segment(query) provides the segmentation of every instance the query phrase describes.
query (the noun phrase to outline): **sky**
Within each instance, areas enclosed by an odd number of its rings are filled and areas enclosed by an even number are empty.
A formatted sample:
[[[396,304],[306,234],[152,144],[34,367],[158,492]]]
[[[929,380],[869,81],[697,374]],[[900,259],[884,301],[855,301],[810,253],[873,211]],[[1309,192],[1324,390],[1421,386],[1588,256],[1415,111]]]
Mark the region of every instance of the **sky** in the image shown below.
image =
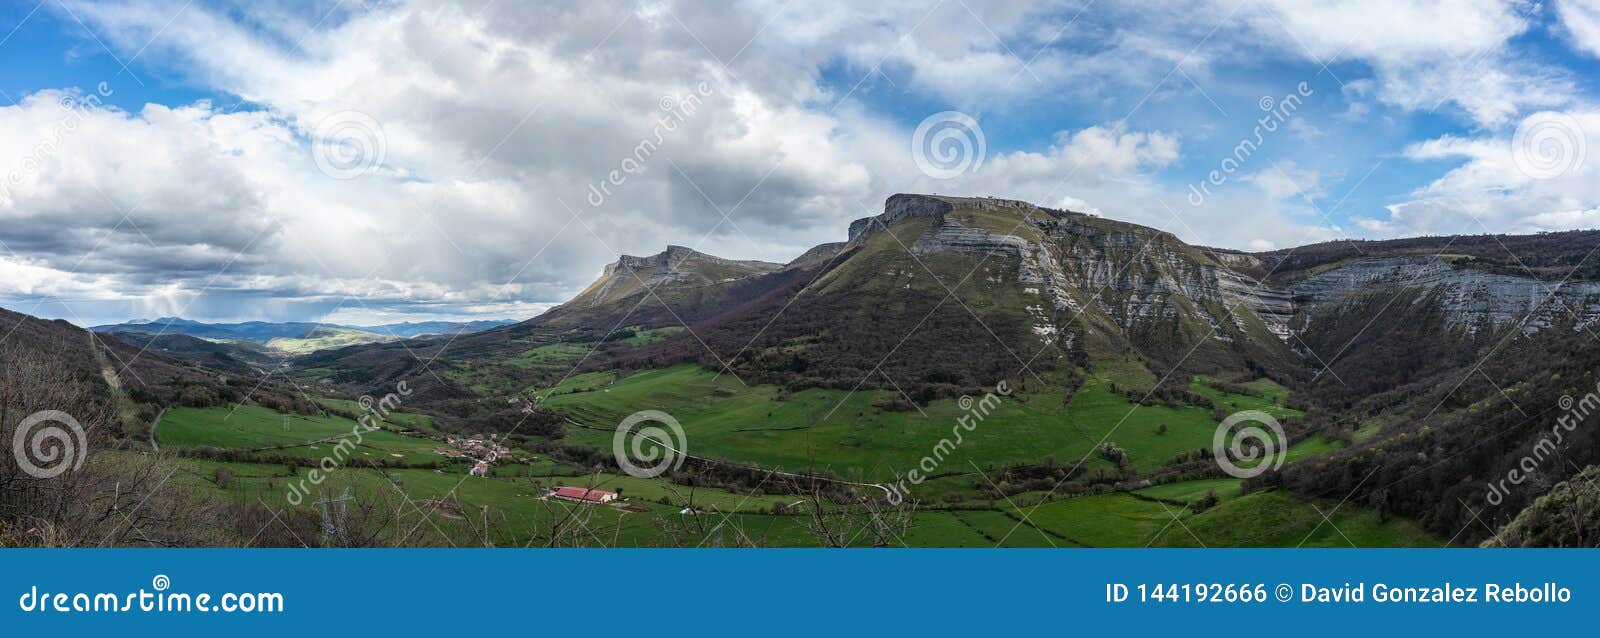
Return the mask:
[[[850,220],[881,212],[884,198],[898,192],[999,196],[1150,225],[1195,244],[1258,251],[1344,238],[1557,231],[1600,227],[1600,73],[1600,1],[1227,0],[1008,2],[663,1],[637,2],[186,1],[0,0],[0,307],[84,325],[175,315],[203,321],[321,321],[362,325],[411,320],[531,317],[573,296],[621,255],[650,255],[673,243],[728,258],[788,261],[818,243],[844,240]]]

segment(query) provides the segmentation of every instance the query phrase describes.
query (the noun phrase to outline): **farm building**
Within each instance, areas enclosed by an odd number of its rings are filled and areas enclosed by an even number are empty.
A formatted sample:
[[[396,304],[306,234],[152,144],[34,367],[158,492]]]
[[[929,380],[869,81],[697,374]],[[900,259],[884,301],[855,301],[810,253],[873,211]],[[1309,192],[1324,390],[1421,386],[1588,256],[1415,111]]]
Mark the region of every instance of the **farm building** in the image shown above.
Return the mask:
[[[489,463],[480,460],[469,472],[471,476],[487,476],[489,468]]]
[[[581,502],[598,503],[608,503],[619,497],[617,493],[579,487],[566,487],[562,486],[552,491],[550,495],[559,498]]]

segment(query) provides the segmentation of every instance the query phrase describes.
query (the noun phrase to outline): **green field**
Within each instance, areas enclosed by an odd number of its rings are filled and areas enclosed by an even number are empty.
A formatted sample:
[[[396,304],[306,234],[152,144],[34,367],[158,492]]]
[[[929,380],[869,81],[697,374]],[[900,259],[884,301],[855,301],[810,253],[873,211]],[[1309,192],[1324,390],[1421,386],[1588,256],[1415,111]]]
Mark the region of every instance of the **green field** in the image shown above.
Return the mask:
[[[397,339],[393,336],[358,330],[323,326],[313,330],[314,336],[297,338],[283,337],[270,339],[265,345],[269,349],[291,354],[307,354],[317,351],[354,345],[392,341]]]
[[[340,437],[355,439],[351,431],[364,429],[358,422],[338,416],[287,415],[287,429],[283,414],[256,405],[239,405],[235,407],[180,408],[167,411],[159,425],[158,440],[163,446],[172,448],[205,447],[241,449],[262,453],[301,456],[315,459],[331,454]],[[429,463],[442,460],[432,449],[438,444],[430,440],[405,436],[388,430],[361,431],[359,443],[350,454],[375,460],[391,459],[414,463]]]
[[[439,430],[433,423],[432,417],[426,415],[391,412],[385,419],[373,419],[376,424],[387,429],[406,429],[419,431],[430,434],[438,434]],[[354,414],[364,414],[365,410],[358,401],[332,398],[318,398],[318,402],[328,408],[335,409]]]
[[[1188,547],[1204,545],[1210,547],[1442,547],[1446,541],[1430,534],[1411,522],[1400,519],[1381,520],[1379,513],[1350,504],[1324,500],[1302,501],[1284,491],[1257,492],[1227,501],[1184,521],[1186,528],[1169,529],[1156,544],[1163,546]],[[1322,517],[1325,512],[1331,520],[1331,524]]]
[[[913,411],[882,411],[873,405],[887,391],[808,389],[779,399],[780,389],[769,386],[746,387],[730,375],[719,376],[696,365],[637,373],[606,385],[592,377],[588,386],[573,384],[551,393],[545,404],[597,429],[573,429],[568,439],[601,447],[609,445],[613,425],[637,410],[656,409],[672,414],[683,425],[695,453],[794,470],[807,468],[814,454],[836,473],[881,481],[915,467],[944,439],[955,440],[951,432],[965,413],[954,399],[939,400]],[[1050,457],[1069,465],[1085,458],[1090,466],[1102,462],[1092,452],[1102,439],[1124,448],[1134,468],[1147,471],[1166,463],[1179,453],[1209,447],[1217,424],[1203,407],[1140,406],[1110,391],[1108,381],[1092,376],[1065,407],[1058,389],[1039,388],[998,400],[998,406],[971,431],[963,430],[962,442],[943,460],[940,470],[965,472],[1005,461],[1037,461]],[[1296,413],[1261,398],[1210,391],[1218,397],[1291,415]]]
[[[997,464],[1020,461],[1108,467],[1093,450],[1103,438],[1124,449],[1130,465],[1141,473],[1157,468],[1180,453],[1209,446],[1217,425],[1208,408],[1137,405],[1111,389],[1112,378],[1137,378],[1133,368],[1090,375],[1068,402],[1059,389],[1035,383],[1025,392],[997,399],[991,412],[948,451],[935,478],[913,489],[923,507],[891,545],[959,547],[1297,546],[1438,546],[1444,543],[1404,520],[1381,520],[1375,512],[1350,504],[1300,500],[1278,491],[1241,494],[1239,479],[1190,480],[1116,493],[1071,497],[1043,489],[1001,498],[980,490]],[[519,463],[495,465],[488,477],[466,476],[467,465],[435,454],[437,425],[427,416],[394,414],[387,429],[365,432],[351,455],[427,466],[395,469],[339,467],[313,488],[314,497],[350,491],[358,499],[394,503],[412,516],[421,544],[514,546],[573,543],[599,546],[816,545],[808,501],[801,496],[678,485],[661,478],[645,479],[582,468],[529,454]],[[957,400],[942,400],[908,411],[886,411],[874,405],[886,392],[811,389],[784,395],[778,387],[742,385],[738,379],[689,365],[617,377],[614,373],[577,373],[542,391],[545,404],[593,427],[569,427],[565,442],[609,450],[616,422],[639,409],[663,409],[681,421],[694,455],[801,471],[818,457],[817,467],[860,480],[883,481],[919,464],[967,413]],[[209,447],[319,460],[358,424],[341,416],[288,416],[254,405],[169,410],[158,431],[163,449]],[[312,475],[307,465],[237,463],[181,458],[183,471],[175,480],[236,502],[307,508],[288,499],[292,485],[304,486]],[[1288,419],[1300,414],[1284,406],[1288,392],[1266,380],[1250,382],[1250,395],[1224,393],[1199,379],[1189,388],[1227,410],[1260,409]],[[626,507],[583,505],[540,498],[551,488],[565,485],[617,491]],[[518,365],[551,366],[579,351],[572,343],[527,350]],[[1313,435],[1290,448],[1289,459],[1305,458],[1336,449],[1338,444]],[[459,502],[460,514],[434,510],[430,498]],[[324,398],[322,404],[344,411],[359,411],[357,402]],[[1198,511],[1207,492],[1217,496],[1217,505]],[[826,503],[829,516],[842,515],[838,503]],[[227,470],[226,486],[219,484],[218,467]],[[1318,507],[1334,520],[1322,526]]]
[[[1228,500],[1240,496],[1241,479],[1227,478],[1219,479],[1199,480],[1165,484],[1138,490],[1139,494],[1155,498],[1168,499],[1192,503],[1200,501],[1208,491],[1213,492],[1219,501]]]
[[[1303,411],[1283,406],[1288,397],[1288,389],[1268,379],[1260,379],[1240,384],[1261,395],[1257,396],[1225,393],[1207,384],[1205,378],[1197,377],[1189,386],[1190,391],[1211,399],[1215,405],[1230,413],[1246,410],[1261,410],[1281,419],[1304,416]]]

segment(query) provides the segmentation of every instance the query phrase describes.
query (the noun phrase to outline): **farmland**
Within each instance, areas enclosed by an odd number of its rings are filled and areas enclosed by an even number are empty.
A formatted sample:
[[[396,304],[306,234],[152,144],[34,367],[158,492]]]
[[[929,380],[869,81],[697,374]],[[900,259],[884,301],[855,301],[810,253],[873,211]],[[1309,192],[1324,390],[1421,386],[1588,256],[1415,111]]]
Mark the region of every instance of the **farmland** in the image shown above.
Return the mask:
[[[827,465],[838,474],[883,481],[914,466],[942,439],[951,438],[951,428],[964,414],[957,399],[938,400],[912,410],[884,411],[876,404],[893,393],[880,390],[843,391],[814,388],[782,396],[779,387],[743,386],[737,379],[688,365],[639,373],[613,382],[590,378],[587,386],[570,382],[550,395],[545,405],[568,414],[583,423],[614,424],[638,409],[663,409],[683,423],[698,452],[793,470],[806,468],[816,450],[826,450]],[[1064,404],[1058,388],[1020,388],[1012,398],[999,398],[998,406],[961,445],[961,462],[985,467],[1006,461],[1056,459],[1070,462],[1091,456],[1100,441],[1111,441],[1123,449],[1134,467],[1144,471],[1161,465],[1182,452],[1209,447],[1217,424],[1205,408],[1140,405],[1112,391],[1106,377],[1095,376]],[[1264,398],[1229,394],[1204,388],[1218,399],[1291,417],[1299,413]],[[570,438],[597,446],[609,445],[609,428],[593,431],[574,431]]]
[[[183,481],[234,502],[306,507],[290,498],[293,485],[308,486],[306,498],[345,494],[375,502],[397,499],[414,513],[413,531],[438,544],[516,546],[551,542],[638,546],[716,544],[804,546],[818,544],[812,518],[845,515],[838,503],[817,504],[773,485],[699,487],[580,466],[525,449],[494,465],[487,476],[468,476],[471,463],[434,452],[448,438],[429,415],[394,413],[369,432],[341,414],[360,413],[361,403],[321,398],[332,414],[283,414],[251,404],[170,410],[161,422],[159,443],[183,455]],[[1278,491],[1242,493],[1239,479],[1213,478],[1172,482],[1127,492],[1068,494],[1045,488],[1002,496],[988,490],[991,475],[1020,460],[1111,467],[1096,451],[1097,441],[1114,441],[1137,471],[1155,470],[1182,453],[1209,445],[1217,423],[1207,408],[1138,404],[1116,387],[1129,371],[1090,375],[1068,400],[1054,386],[1025,386],[989,402],[992,408],[949,456],[946,472],[911,491],[923,503],[890,545],[964,547],[1094,547],[1295,545],[1322,546],[1443,544],[1404,520],[1384,520],[1357,506],[1302,501]],[[884,481],[917,464],[973,408],[951,398],[907,409],[884,409],[885,391],[812,389],[789,393],[773,386],[744,386],[738,379],[690,365],[630,373],[590,372],[567,375],[555,386],[538,390],[546,407],[574,418],[561,444],[610,451],[613,423],[640,409],[664,409],[683,424],[694,455],[789,471],[820,468],[855,480]],[[1228,410],[1259,409],[1290,420],[1300,413],[1285,406],[1287,391],[1264,380],[1245,385],[1250,394],[1227,393],[1198,377],[1189,390]],[[618,492],[622,506],[584,505],[546,499],[546,492],[561,484]],[[571,343],[529,349],[511,365],[554,366],[582,354]],[[1336,450],[1335,443],[1309,437],[1289,449],[1290,461]],[[314,467],[344,441],[352,460],[317,476]],[[197,453],[208,450],[247,453],[246,463]],[[562,527],[581,519],[583,539]],[[1323,525],[1318,510],[1329,512],[1335,525]],[[827,463],[808,467],[814,455]]]

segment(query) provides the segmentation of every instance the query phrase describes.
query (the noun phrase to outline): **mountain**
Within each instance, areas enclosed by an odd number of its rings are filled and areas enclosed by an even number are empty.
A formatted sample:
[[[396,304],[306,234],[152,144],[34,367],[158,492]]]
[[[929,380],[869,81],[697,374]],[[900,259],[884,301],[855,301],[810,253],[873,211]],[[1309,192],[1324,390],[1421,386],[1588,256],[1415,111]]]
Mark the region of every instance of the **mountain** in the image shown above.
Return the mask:
[[[146,341],[126,341],[117,334],[93,333],[60,320],[49,321],[0,308],[0,386],[19,388],[33,382],[49,385],[53,390],[37,392],[40,405],[28,406],[29,398],[11,392],[0,398],[21,401],[22,407],[59,409],[76,413],[88,428],[92,420],[118,436],[148,437],[148,428],[162,409],[177,406],[208,406],[248,400],[278,408],[310,412],[316,409],[299,391],[280,380],[262,378],[254,363],[232,358],[233,349],[207,350],[199,346],[205,341],[185,336],[150,338]],[[60,395],[70,393],[80,398],[59,405]],[[189,357],[208,359],[216,366],[199,365]]]
[[[161,334],[142,332],[118,331],[106,333],[122,341],[150,352],[156,352],[220,371],[255,376],[280,364],[283,354],[249,341],[214,341],[177,333]]]
[[[153,335],[162,334],[180,334],[209,340],[249,341],[263,345],[274,338],[296,338],[323,324],[300,322],[279,323],[265,322],[224,323],[205,323],[174,317],[165,317],[152,320],[140,320],[118,324],[95,326],[88,328],[94,332],[127,332]]]
[[[141,335],[145,338],[159,338],[171,335],[180,335],[217,342],[243,343],[265,346],[268,352],[279,356],[301,354],[332,348],[433,335],[467,334],[514,323],[508,320],[406,322],[371,326],[357,326],[304,322],[284,322],[203,323],[174,317],[90,327],[93,332]],[[207,349],[197,345],[170,340],[164,345],[176,352],[185,353]],[[242,352],[234,352],[230,355],[240,359],[250,359],[250,355],[240,356]]]
[[[800,469],[816,462],[877,479],[913,441],[942,426],[926,420],[959,397],[979,396],[1006,380],[1044,413],[993,427],[978,446],[995,445],[996,480],[1013,487],[1035,484],[1054,458],[1083,459],[1063,475],[1063,492],[1217,474],[1209,455],[1212,429],[1229,412],[1271,397],[1297,450],[1291,463],[1246,482],[1251,490],[1282,489],[1304,498],[1344,499],[1417,522],[1440,537],[1477,543],[1579,467],[1600,461],[1600,434],[1569,434],[1537,483],[1487,503],[1486,477],[1505,476],[1525,455],[1543,451],[1562,396],[1579,396],[1600,366],[1594,322],[1600,315],[1598,232],[1467,236],[1331,243],[1256,253],[1193,246],[1157,229],[1012,200],[903,194],[889,197],[881,214],[852,222],[845,241],[818,246],[786,264],[728,260],[677,247],[646,257],[622,256],[578,297],[532,320],[455,338],[368,345],[316,353],[298,361],[322,380],[371,392],[403,379],[426,379],[423,402],[460,415],[461,423],[494,431],[521,421],[505,404],[532,390],[546,397],[543,409],[602,429],[634,410],[673,405],[679,417],[718,421],[742,414],[731,431],[699,434],[696,443],[727,459]],[[578,427],[543,429],[552,445],[601,448],[606,444]]]
[[[1577,308],[1585,322],[1600,314],[1588,268],[1563,279],[1561,264],[1578,265],[1595,234],[1565,233],[1523,238],[1496,236],[1318,244],[1299,250],[1248,253],[1190,246],[1171,234],[1132,224],[1010,200],[902,194],[888,198],[883,214],[852,222],[846,242],[820,245],[787,264],[722,259],[677,246],[648,257],[622,256],[576,298],[532,320],[436,344],[354,349],[317,360],[357,380],[368,365],[340,365],[343,357],[370,363],[373,352],[387,351],[392,359],[422,358],[490,365],[541,343],[599,341],[622,331],[690,330],[625,352],[596,351],[617,365],[634,366],[694,361],[772,382],[804,386],[882,387],[897,384],[926,392],[933,385],[976,387],[993,380],[1050,369],[1128,366],[1150,386],[1166,373],[1263,375],[1282,380],[1315,366],[1316,348],[1307,348],[1307,332],[1318,317],[1338,317],[1346,305],[1373,291],[1437,290],[1449,325],[1503,324],[1525,316],[1529,333],[1551,324],[1563,308]],[[1538,276],[1518,275],[1507,264],[1537,264]],[[380,369],[415,372],[418,362],[396,361]],[[1313,334],[1338,332],[1324,320]],[[893,384],[874,371],[889,370]],[[507,369],[522,382],[533,378]],[[1496,256],[1496,246],[1515,247]]]
[[[409,338],[432,335],[468,334],[516,323],[514,320],[477,320],[460,322],[444,321],[406,322],[365,326],[345,325],[340,327],[377,333],[402,338]]]
[[[658,293],[675,290],[709,286],[779,270],[783,265],[765,262],[730,260],[712,256],[681,246],[669,246],[661,253],[646,257],[622,256],[617,262],[607,265],[601,277],[562,307],[570,309],[590,308],[630,297],[648,288]]]

